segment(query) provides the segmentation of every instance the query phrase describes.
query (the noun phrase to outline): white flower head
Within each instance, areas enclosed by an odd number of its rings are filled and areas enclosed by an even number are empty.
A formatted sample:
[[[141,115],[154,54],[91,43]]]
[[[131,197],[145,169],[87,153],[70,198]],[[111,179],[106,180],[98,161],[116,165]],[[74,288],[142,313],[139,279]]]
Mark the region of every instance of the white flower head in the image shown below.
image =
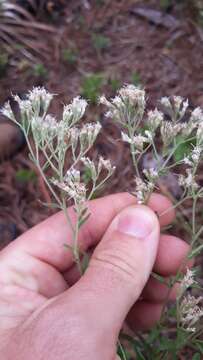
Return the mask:
[[[186,157],[184,157],[183,162],[183,163],[192,167],[196,166],[199,163],[203,149],[201,148],[203,147],[197,146],[195,147],[194,147],[191,153]]]
[[[1,108],[1,113],[6,117],[7,117],[12,120],[16,120],[15,119],[13,112],[11,108],[11,106],[9,102],[6,102],[2,109]]]
[[[184,329],[189,332],[195,332],[196,330],[196,325],[200,319],[203,315],[203,311],[202,307],[200,307],[199,303],[203,301],[203,297],[195,297],[189,294],[188,295],[184,297],[180,303],[179,310],[179,312],[180,320]]]
[[[112,105],[110,101],[108,101],[106,97],[104,96],[106,95],[103,95],[99,97],[98,102],[100,104],[106,105],[107,107],[111,107]]]
[[[181,124],[174,125],[172,122],[167,121],[163,121],[161,125],[160,131],[161,131],[162,140],[165,146],[167,146],[172,142],[174,138],[182,128],[181,129]]]
[[[67,183],[73,182],[74,183],[79,183],[80,181],[80,171],[75,169],[76,168],[70,168],[66,173],[64,179]]]
[[[200,186],[196,183],[195,178],[192,172],[192,169],[186,169],[186,171],[187,175],[185,176],[181,174],[179,177],[178,181],[180,186],[187,189],[191,192],[196,191],[199,187]]]
[[[88,147],[92,146],[96,139],[101,129],[102,128],[100,123],[98,122],[94,123],[89,123],[84,125],[81,130],[79,134],[80,142],[82,148]]]
[[[167,109],[171,109],[171,103],[169,98],[167,97],[162,97],[160,101],[161,104]]]
[[[54,95],[50,93],[43,87],[35,87],[29,92],[28,96],[28,100],[31,102],[33,110],[38,114],[40,114],[41,110],[44,114],[47,111],[51,101],[52,101]]]
[[[131,144],[132,144],[133,141],[132,140],[126,133],[122,132],[121,133],[121,137],[123,141],[128,143]]]
[[[183,278],[181,282],[180,281],[179,296],[180,296],[190,287],[196,284],[197,283],[194,279],[194,271],[193,271],[189,269],[187,269],[187,271]]]
[[[121,98],[125,101],[128,101],[132,107],[133,106],[143,109],[142,110],[145,108],[146,101],[145,96],[145,91],[131,84],[129,85],[127,85],[120,89],[118,93]]]
[[[143,150],[144,144],[145,143],[149,142],[149,139],[145,136],[139,135],[141,134],[136,135],[131,138],[125,133],[123,132],[121,132],[121,136],[123,141],[128,143],[130,144],[134,144],[136,149],[136,153],[137,151],[139,152]]]
[[[81,183],[80,180],[80,171],[73,168],[69,169],[64,177],[64,179],[62,182],[56,179],[52,179],[52,183],[53,183],[66,193],[68,194],[69,199],[73,199],[75,203],[79,206],[83,207],[84,204],[86,200],[86,189],[85,184]]]
[[[147,178],[149,180],[154,182],[158,179],[159,175],[157,170],[153,168],[148,168],[150,169],[144,169],[143,172]]]
[[[191,114],[191,120],[194,122],[203,122],[203,112],[201,108],[199,107],[198,107],[194,109]]]
[[[102,169],[104,169],[108,171],[109,175],[111,175],[115,169],[115,166],[112,166],[111,161],[108,159],[104,159],[101,155],[99,158],[98,169],[98,173],[100,173]]]
[[[177,113],[179,112],[184,99],[180,96],[173,96],[173,98],[175,110]]]
[[[157,107],[155,110],[152,110],[148,112],[148,120],[149,128],[153,131],[155,131],[163,120],[164,116],[162,112],[158,111]]]
[[[81,161],[84,165],[90,172],[92,180],[95,181],[96,181],[98,176],[94,162],[87,157],[83,157],[82,156]]]
[[[30,100],[26,99],[27,100],[22,100],[18,95],[14,95],[13,97],[16,102],[18,103],[21,115],[21,117],[23,121],[26,120],[28,122],[30,122],[33,116],[37,117],[39,116],[39,112],[38,110],[35,114],[32,103]]]
[[[183,117],[185,114],[188,108],[189,104],[188,99],[186,99],[186,100],[182,102],[182,107],[179,112],[179,119],[183,118]]]
[[[137,203],[140,204],[146,203],[145,202],[146,200],[153,189],[154,188],[154,184],[151,182],[145,183],[141,178],[137,177],[135,179],[136,187],[135,191],[135,195],[137,199]]]
[[[132,142],[133,140],[133,144],[135,144],[135,146],[139,152],[143,150],[144,144],[144,143],[148,143],[149,142],[149,138],[148,138],[145,136],[140,135],[136,135],[135,137],[134,135]]]
[[[77,123],[83,116],[85,112],[87,105],[87,101],[78,96],[73,99],[72,103],[64,106],[63,115],[63,121],[69,126],[71,126]]]

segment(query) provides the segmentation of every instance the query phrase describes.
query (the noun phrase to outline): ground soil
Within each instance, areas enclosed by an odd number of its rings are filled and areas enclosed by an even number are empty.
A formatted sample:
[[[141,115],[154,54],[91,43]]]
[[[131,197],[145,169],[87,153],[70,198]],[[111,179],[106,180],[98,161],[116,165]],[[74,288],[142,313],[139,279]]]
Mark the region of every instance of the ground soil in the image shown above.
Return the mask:
[[[4,74],[0,79],[0,105],[10,97],[11,92],[23,95],[35,85],[43,85],[51,91],[57,94],[52,110],[55,114],[61,111],[62,105],[81,92],[83,79],[88,73],[101,73],[105,82],[101,92],[105,91],[109,96],[113,95],[112,80],[118,84],[129,83],[136,79],[146,90],[149,97],[148,108],[152,107],[161,96],[176,94],[189,98],[192,106],[203,106],[203,39],[202,30],[196,23],[194,19],[175,7],[163,16],[170,16],[176,26],[169,26],[166,20],[162,19],[159,25],[156,24],[156,17],[141,16],[136,13],[138,8],[161,10],[156,1],[145,1],[109,0],[92,2],[72,1],[61,1],[61,9],[51,10],[54,16],[42,14],[42,21],[48,21],[54,28],[54,33],[38,32],[39,40],[44,46],[44,51],[36,54],[31,48],[30,52],[34,60],[29,60],[17,50],[13,55],[9,56],[9,63]],[[0,164],[0,237],[2,245],[8,241],[48,216],[51,212],[40,204],[46,197],[43,185],[38,176],[34,176],[30,181],[15,176],[23,169],[35,170],[27,156],[27,150],[25,146],[13,156]],[[103,131],[97,142],[94,155],[96,156],[98,152],[110,156],[117,168],[116,174],[105,190],[106,193],[115,192],[132,188],[132,169],[127,148],[118,142],[119,131],[116,126],[104,118],[102,110],[91,104],[87,113],[90,120],[101,119],[103,123]],[[99,51],[95,50],[92,39],[93,33],[101,34],[110,40],[110,44],[106,49]],[[63,53],[66,48],[77,49],[76,59],[72,65],[64,60]],[[42,63],[46,71],[46,76],[35,72],[35,63]]]

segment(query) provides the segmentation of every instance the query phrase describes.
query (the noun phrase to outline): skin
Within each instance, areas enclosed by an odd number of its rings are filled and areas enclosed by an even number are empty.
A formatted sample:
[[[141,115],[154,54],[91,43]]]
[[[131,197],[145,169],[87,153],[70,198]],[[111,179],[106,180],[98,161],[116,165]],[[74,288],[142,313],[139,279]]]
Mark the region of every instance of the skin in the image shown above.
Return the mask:
[[[93,251],[90,263],[85,275],[80,278],[69,250],[64,247],[65,243],[71,245],[71,234],[63,214],[60,212],[27,232],[0,252],[0,258],[0,358],[7,360],[39,360],[43,359],[56,360],[71,359],[92,360],[117,359],[116,346],[119,332],[125,320],[132,329],[147,329],[159,320],[163,304],[167,295],[167,288],[149,276],[152,270],[167,278],[178,271],[189,250],[188,245],[181,239],[161,233],[161,227],[171,223],[175,215],[173,210],[164,211],[171,207],[169,200],[158,194],[152,194],[148,206],[137,205],[134,197],[126,193],[122,193],[91,201],[88,206],[92,214],[87,223],[82,227],[79,239],[80,247],[86,251]],[[175,299],[176,288],[170,294],[170,300]],[[75,216],[71,207],[69,213],[73,221]],[[156,214],[166,213],[158,219]]]

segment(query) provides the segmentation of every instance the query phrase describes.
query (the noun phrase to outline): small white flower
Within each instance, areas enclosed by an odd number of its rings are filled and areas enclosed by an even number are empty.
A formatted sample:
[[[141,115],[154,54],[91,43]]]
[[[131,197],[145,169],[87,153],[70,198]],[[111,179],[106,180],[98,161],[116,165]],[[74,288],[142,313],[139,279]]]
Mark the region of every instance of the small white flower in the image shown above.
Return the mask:
[[[152,110],[148,112],[148,122],[149,126],[152,131],[155,131],[163,120],[164,116],[162,112],[158,111],[157,107],[155,110]]]
[[[192,192],[198,189],[199,185],[196,182],[193,174],[191,169],[186,169],[187,176],[182,175],[179,175],[179,177],[178,181],[180,186],[184,187],[190,191],[192,191]]]
[[[106,95],[103,95],[99,97],[98,102],[100,104],[106,105],[107,107],[111,107],[112,106],[110,101],[108,101],[106,97],[104,96]]]
[[[94,162],[87,157],[83,157],[82,156],[81,161],[85,166],[90,171],[93,182],[94,180],[95,182],[98,176]]]
[[[137,135],[135,136],[134,136],[132,140],[133,144],[135,144],[135,147],[140,151],[142,151],[144,146],[144,142],[145,143],[149,142],[149,139],[148,138],[141,135]]]
[[[54,95],[50,93],[43,87],[35,87],[30,91],[28,95],[28,99],[31,103],[33,108],[39,115],[40,111],[43,111],[44,113],[47,111],[51,101],[52,100]]]
[[[132,142],[132,138],[131,140],[130,138],[126,133],[122,132],[121,131],[121,136],[123,141],[128,143],[131,144],[132,144],[133,140]]]
[[[4,116],[9,118],[10,119],[14,120],[15,118],[9,102],[6,102],[4,106],[1,110],[1,112]]]
[[[145,134],[149,142],[150,140],[150,143],[153,139],[153,136],[152,131],[148,130],[145,130]]]
[[[127,85],[125,86],[119,90],[119,94],[124,101],[128,101],[132,107],[133,106],[139,107],[144,110],[146,101],[145,98],[145,91],[133,85]]]
[[[202,122],[203,120],[203,112],[201,108],[199,107],[198,107],[194,109],[191,114],[191,120],[195,122]]]
[[[109,159],[104,159],[101,155],[99,158],[98,168],[98,172],[99,174],[102,169],[103,168],[107,170],[109,174],[112,174],[115,169],[115,166],[112,166],[112,165]]]
[[[64,177],[64,181],[67,181],[67,183],[73,182],[74,183],[79,183],[80,181],[80,171],[73,168],[70,168],[66,173]]]
[[[196,146],[192,151],[191,157],[194,163],[197,164],[199,161],[201,156],[202,150],[202,148],[198,146]]]
[[[148,138],[141,135],[136,135],[132,137],[134,138],[130,138],[126,133],[122,132],[121,131],[121,136],[123,141],[128,143],[130,144],[134,144],[136,148],[138,151],[139,152],[143,150],[144,143],[149,142],[149,140]]]
[[[202,152],[203,149],[199,146],[195,146],[191,153],[191,154],[186,157],[185,158],[184,156],[183,163],[192,167],[196,166],[199,163]]]
[[[180,110],[181,105],[184,99],[180,96],[173,96],[173,99],[176,112],[178,113]]]
[[[151,182],[145,183],[141,178],[137,177],[135,179],[136,187],[135,191],[135,195],[137,199],[137,203],[139,204],[143,204],[146,200],[149,195],[152,191],[154,187],[154,184]]]
[[[101,129],[102,128],[100,123],[98,122],[96,123],[89,123],[84,125],[79,134],[79,136],[82,149],[83,148],[87,146],[89,147],[92,146],[98,135]]]
[[[190,287],[196,284],[197,283],[194,279],[194,271],[193,271],[189,269],[187,269],[187,271],[182,280],[180,283],[179,292],[179,296],[180,296]]]
[[[185,114],[188,108],[189,104],[188,100],[187,98],[184,102],[183,100],[182,107],[182,108],[179,113],[179,119],[183,118],[183,117]]]
[[[150,169],[144,169],[143,172],[147,178],[148,179],[151,181],[156,181],[159,176],[158,172],[157,170],[153,168],[148,168]]]
[[[175,124],[175,125],[171,122],[167,121],[163,121],[160,129],[163,143],[167,146],[174,140],[174,138],[181,130],[182,129],[181,124]]]
[[[35,116],[39,116],[39,111],[35,114],[33,109],[32,102],[29,100],[23,100],[17,95],[15,95],[14,98],[14,100],[18,103],[21,114],[22,119],[24,120],[26,116],[26,120],[29,122],[30,122],[32,117],[35,115]]]
[[[62,182],[56,179],[52,179],[52,183],[57,186],[64,191],[68,195],[69,199],[73,199],[75,203],[79,206],[83,206],[86,200],[86,189],[85,184],[81,183],[80,180],[80,171],[77,170],[73,168],[69,169],[64,177],[64,179]]]
[[[184,157],[183,160],[182,160],[185,165],[193,166],[193,162],[188,158],[190,157]]]
[[[171,103],[169,98],[167,97],[162,97],[160,101],[162,105],[166,108],[171,108]]]
[[[87,105],[87,101],[78,96],[73,99],[72,103],[64,106],[63,115],[63,121],[69,125],[70,126],[71,126],[78,122],[83,116],[85,112]]]
[[[180,320],[184,329],[189,332],[193,332],[197,331],[195,326],[203,315],[203,310],[199,305],[200,301],[201,303],[203,299],[203,297],[197,297],[197,298],[189,294],[188,295],[184,297],[180,303],[179,312]]]

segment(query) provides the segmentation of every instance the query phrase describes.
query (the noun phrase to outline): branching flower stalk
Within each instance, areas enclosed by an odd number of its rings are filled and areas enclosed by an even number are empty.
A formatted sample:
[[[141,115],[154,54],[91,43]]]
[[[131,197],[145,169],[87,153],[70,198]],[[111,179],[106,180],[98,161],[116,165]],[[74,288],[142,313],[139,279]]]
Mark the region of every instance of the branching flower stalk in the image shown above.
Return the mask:
[[[19,122],[16,118],[9,103],[6,103],[2,111],[3,115],[9,118],[20,127],[24,134],[29,150],[31,159],[37,167],[39,172],[50,192],[54,201],[54,205],[63,211],[72,232],[73,241],[72,250],[74,258],[78,266],[80,273],[83,273],[78,242],[79,231],[81,227],[87,220],[90,214],[89,213],[87,202],[112,174],[114,169],[109,160],[105,160],[100,156],[97,167],[86,155],[93,145],[101,129],[100,123],[88,123],[79,128],[79,126],[87,105],[87,101],[79,97],[74,98],[71,104],[64,106],[62,117],[61,121],[57,121],[55,117],[47,113],[53,96],[43,88],[35,88],[29,92],[25,100],[23,100],[18,96],[14,96],[14,99],[18,104],[21,116]],[[89,192],[82,178],[79,168],[80,163],[90,171],[91,176],[92,186]],[[74,204],[74,210],[77,218],[74,224],[69,215],[67,207],[71,200]],[[72,164],[67,170],[66,163],[66,157],[72,160]],[[40,154],[43,154],[44,159],[43,164],[40,158]],[[51,178],[48,175],[50,170],[52,174]]]
[[[173,208],[179,209],[182,204],[189,200],[192,201],[192,217],[191,224],[188,220],[187,227],[190,230],[188,234],[191,239],[191,251],[188,257],[190,259],[197,255],[203,249],[203,245],[200,241],[200,237],[203,231],[203,226],[198,227],[196,216],[197,204],[203,195],[203,189],[197,181],[199,167],[202,159],[203,151],[203,112],[199,107],[190,112],[188,101],[179,96],[167,97],[162,98],[159,104],[160,110],[156,109],[146,112],[146,106],[145,91],[132,85],[126,85],[119,91],[117,96],[109,101],[104,95],[100,98],[99,102],[107,107],[106,116],[111,118],[121,125],[121,139],[125,142],[129,144],[132,161],[135,171],[135,189],[134,193],[139,204],[146,204],[153,190],[161,192],[161,184],[166,176],[172,173],[176,178],[176,186],[180,188],[181,194],[179,199],[174,199]],[[177,327],[189,331],[195,331],[195,327],[203,312],[198,305],[202,299],[183,295],[190,285],[194,285],[195,281],[190,282],[188,272],[184,281],[187,282],[186,288],[177,299]],[[183,263],[180,270],[168,283],[169,289],[168,296],[175,283],[181,281]],[[153,166],[143,167],[143,159],[148,152],[151,156]],[[178,149],[179,151],[184,144],[186,153],[183,153],[181,159],[177,157]],[[196,246],[197,241],[201,244]]]

